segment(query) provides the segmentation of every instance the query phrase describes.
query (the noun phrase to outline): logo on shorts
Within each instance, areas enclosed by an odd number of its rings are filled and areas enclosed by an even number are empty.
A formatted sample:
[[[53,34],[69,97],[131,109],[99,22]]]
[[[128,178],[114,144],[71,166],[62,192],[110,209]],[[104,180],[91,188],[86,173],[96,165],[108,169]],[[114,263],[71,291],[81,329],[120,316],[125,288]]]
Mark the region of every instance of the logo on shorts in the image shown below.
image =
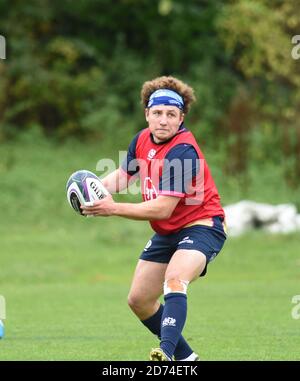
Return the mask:
[[[184,237],[182,241],[179,242],[179,244],[186,243],[193,244],[194,241],[189,238],[191,237],[188,236],[186,237]]]
[[[162,325],[163,327],[168,326],[174,326],[175,328],[176,324],[176,319],[175,319],[171,317],[167,317],[163,320]]]
[[[152,240],[149,240],[146,245],[144,249],[144,251],[148,251],[146,250],[149,249],[152,244]]]
[[[210,258],[209,257],[209,261],[210,263],[213,259],[214,261],[215,256],[216,258],[217,253],[214,252]]]

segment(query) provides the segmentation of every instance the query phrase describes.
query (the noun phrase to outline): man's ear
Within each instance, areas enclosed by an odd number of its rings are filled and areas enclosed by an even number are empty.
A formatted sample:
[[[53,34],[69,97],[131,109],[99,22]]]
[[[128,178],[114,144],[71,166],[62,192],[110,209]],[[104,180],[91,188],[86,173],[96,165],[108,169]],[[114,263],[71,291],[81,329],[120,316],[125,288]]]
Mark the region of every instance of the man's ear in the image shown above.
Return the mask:
[[[144,111],[145,113],[145,118],[148,123],[149,112],[149,110],[147,107]]]
[[[180,125],[184,120],[185,114],[182,112],[180,116]]]

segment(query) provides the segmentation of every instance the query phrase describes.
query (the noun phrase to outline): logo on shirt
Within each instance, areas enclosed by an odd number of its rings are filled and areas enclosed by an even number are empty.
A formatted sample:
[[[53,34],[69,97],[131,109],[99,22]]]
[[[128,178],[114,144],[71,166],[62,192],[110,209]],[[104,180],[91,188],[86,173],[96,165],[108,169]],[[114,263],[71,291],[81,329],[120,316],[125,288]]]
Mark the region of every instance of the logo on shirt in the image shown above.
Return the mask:
[[[155,157],[156,151],[155,149],[151,149],[148,153],[147,159],[149,160],[153,159],[154,155]]]
[[[157,198],[158,194],[156,189],[150,177],[146,177],[144,181],[144,196],[146,200],[147,201],[152,200]]]

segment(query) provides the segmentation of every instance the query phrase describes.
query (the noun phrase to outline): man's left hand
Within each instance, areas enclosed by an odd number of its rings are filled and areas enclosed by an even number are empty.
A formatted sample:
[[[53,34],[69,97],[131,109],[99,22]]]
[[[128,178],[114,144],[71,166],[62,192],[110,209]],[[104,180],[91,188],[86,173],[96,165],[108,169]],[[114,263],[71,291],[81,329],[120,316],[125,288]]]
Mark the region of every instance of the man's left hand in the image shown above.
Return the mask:
[[[113,212],[115,208],[115,203],[111,195],[107,195],[104,199],[100,200],[94,201],[93,206],[85,206],[81,205],[81,209],[82,209],[84,215],[89,216],[109,216],[113,215]]]

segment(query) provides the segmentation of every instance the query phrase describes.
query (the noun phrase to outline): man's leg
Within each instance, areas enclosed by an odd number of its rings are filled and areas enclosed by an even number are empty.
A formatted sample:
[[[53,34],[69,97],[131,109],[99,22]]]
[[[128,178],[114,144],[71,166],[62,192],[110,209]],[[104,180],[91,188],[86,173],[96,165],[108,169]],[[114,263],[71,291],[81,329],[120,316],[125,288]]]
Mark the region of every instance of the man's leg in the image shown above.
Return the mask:
[[[198,278],[200,273],[204,270],[206,262],[206,256],[201,252],[194,250],[178,250],[173,256],[166,270],[164,286],[164,294],[165,304],[162,318],[160,350],[155,350],[151,352],[152,359],[163,360],[171,359],[174,354],[185,323],[187,311],[187,295],[186,295],[188,284],[193,280]]]
[[[163,286],[165,274],[168,264],[139,260],[135,272],[128,298],[128,303],[130,307],[148,329],[160,338],[161,332],[161,320],[164,308],[158,300],[159,296],[163,294]],[[182,336],[180,336],[174,353],[176,359],[184,359],[191,355],[193,351],[186,342]]]
[[[136,267],[128,297],[128,303],[133,312],[143,321],[154,315],[160,307],[160,303],[158,300],[159,296],[163,294],[163,289],[164,277],[168,264],[164,263],[160,263],[142,260],[140,259]]]

